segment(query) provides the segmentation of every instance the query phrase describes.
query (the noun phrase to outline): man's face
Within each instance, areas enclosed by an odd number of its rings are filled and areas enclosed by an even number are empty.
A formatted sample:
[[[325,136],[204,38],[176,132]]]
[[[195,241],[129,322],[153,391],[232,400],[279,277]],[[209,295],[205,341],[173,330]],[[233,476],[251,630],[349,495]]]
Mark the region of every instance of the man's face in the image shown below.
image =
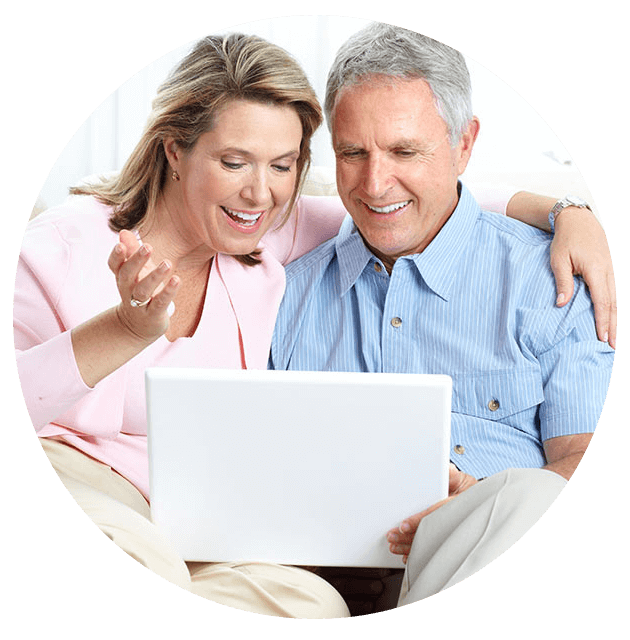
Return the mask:
[[[336,157],[338,191],[345,206],[353,218],[365,242],[390,270],[397,257],[421,252],[431,241],[454,210],[458,202],[457,181],[467,164],[478,130],[478,120],[474,119],[456,147],[451,147],[446,124],[437,111],[432,91],[425,80],[394,80],[376,77],[365,83],[343,89],[333,114],[332,138]]]

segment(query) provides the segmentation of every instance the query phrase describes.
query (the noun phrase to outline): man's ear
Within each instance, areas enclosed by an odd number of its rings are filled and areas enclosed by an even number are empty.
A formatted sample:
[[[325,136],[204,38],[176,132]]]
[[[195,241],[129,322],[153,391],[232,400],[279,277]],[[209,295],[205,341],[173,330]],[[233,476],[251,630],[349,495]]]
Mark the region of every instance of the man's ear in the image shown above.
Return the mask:
[[[458,144],[458,175],[460,175],[464,172],[472,154],[472,151],[480,129],[480,120],[474,115],[469,122],[466,130],[462,135]]]

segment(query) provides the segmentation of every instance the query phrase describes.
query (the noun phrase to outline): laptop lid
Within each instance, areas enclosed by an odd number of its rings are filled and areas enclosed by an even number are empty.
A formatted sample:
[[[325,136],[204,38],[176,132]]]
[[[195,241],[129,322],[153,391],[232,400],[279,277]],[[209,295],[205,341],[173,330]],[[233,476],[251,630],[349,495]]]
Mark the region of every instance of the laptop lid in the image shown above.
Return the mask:
[[[153,368],[146,371],[151,511],[153,519],[186,561],[264,561],[294,565],[402,567],[401,557],[390,553],[385,535],[389,529],[447,496],[450,437],[451,378],[439,375]]]

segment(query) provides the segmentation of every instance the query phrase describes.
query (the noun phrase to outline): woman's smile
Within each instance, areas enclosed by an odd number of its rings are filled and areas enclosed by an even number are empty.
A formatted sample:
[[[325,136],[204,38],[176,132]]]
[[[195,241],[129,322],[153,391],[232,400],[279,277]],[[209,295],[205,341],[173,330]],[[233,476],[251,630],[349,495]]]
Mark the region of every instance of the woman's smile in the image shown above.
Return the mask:
[[[238,230],[247,233],[255,233],[261,225],[265,216],[266,210],[258,211],[248,211],[232,209],[221,205],[220,207],[226,215],[229,224]]]

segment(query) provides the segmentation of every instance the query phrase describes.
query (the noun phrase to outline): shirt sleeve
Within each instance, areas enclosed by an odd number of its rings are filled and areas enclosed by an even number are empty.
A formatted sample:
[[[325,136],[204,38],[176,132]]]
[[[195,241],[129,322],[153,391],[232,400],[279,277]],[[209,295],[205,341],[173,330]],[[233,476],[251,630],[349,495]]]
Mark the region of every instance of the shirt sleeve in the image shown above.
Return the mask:
[[[16,277],[13,324],[18,372],[28,411],[37,432],[89,392],[78,371],[72,348],[70,331],[64,331],[54,309],[55,291],[46,291],[24,259],[20,257]]]
[[[576,292],[570,303],[570,308],[558,324],[552,319],[553,313],[539,319],[541,328],[538,349],[538,360],[543,378],[544,398],[539,414],[542,441],[562,436],[593,432],[599,419],[606,396],[612,370],[614,351],[608,344],[597,340],[590,298],[583,283],[576,280]]]
[[[70,431],[104,437],[113,437],[120,431],[126,374],[124,370],[111,375],[92,389],[82,380],[74,355],[71,338],[72,325],[60,302],[68,293],[67,275],[71,267],[70,251],[51,225],[26,234],[16,274],[13,323],[15,348],[18,372],[28,412],[39,436],[51,436]],[[71,286],[73,295],[78,300],[85,300],[86,292]],[[77,280],[86,282],[86,286],[98,288],[98,283],[79,276]]]

